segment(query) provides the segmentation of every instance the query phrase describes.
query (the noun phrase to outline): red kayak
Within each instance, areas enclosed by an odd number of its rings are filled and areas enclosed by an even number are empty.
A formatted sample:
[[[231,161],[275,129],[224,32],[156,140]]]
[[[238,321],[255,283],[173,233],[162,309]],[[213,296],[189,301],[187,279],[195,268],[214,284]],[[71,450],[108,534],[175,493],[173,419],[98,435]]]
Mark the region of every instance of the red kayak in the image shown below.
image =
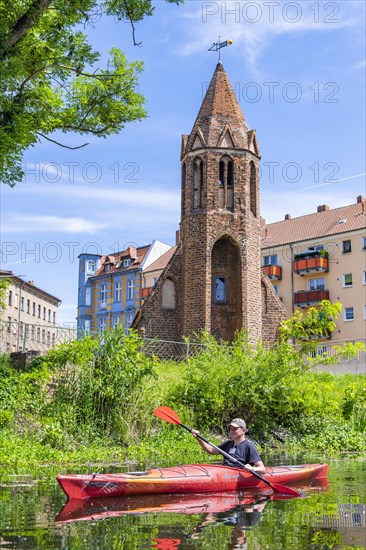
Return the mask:
[[[85,475],[73,474],[57,476],[57,480],[65,493],[70,499],[82,499],[146,494],[227,492],[244,490],[254,488],[269,488],[266,484],[246,470],[211,464],[198,464],[152,469],[145,472],[135,472],[120,474],[89,474]],[[317,479],[326,478],[329,467],[326,463],[304,465],[267,467],[264,477],[272,483],[282,483],[290,484]]]

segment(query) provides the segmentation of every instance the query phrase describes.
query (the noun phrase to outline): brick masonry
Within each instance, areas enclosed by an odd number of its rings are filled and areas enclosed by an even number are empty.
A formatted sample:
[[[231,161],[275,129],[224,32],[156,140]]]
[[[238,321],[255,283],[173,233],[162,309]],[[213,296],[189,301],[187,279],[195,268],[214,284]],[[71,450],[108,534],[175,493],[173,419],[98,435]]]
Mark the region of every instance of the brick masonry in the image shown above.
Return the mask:
[[[279,322],[285,318],[285,310],[266,275],[261,271],[260,258],[259,172],[260,155],[254,130],[249,129],[221,63],[218,63],[190,136],[182,137],[182,214],[180,226],[180,244],[141,309],[133,325],[142,330],[146,336],[179,341],[185,336],[196,338],[203,329],[213,333],[219,339],[232,340],[237,329],[247,329],[253,341],[261,340],[272,343],[276,340]],[[173,280],[175,291],[175,307],[168,309],[161,307],[168,301],[163,299],[165,279]],[[223,288],[223,296],[215,295],[218,277]]]

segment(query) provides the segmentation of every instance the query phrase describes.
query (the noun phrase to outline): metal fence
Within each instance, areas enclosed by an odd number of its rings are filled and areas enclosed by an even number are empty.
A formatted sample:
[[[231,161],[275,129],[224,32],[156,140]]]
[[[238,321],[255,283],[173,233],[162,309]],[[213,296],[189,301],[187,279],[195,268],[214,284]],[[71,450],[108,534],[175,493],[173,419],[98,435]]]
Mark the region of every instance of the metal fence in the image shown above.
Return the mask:
[[[32,324],[12,322],[0,320],[0,353],[27,352],[33,355],[43,355],[58,344],[71,342],[77,339],[77,327],[63,327],[50,324]],[[145,338],[143,342],[143,351],[148,355],[154,355],[162,359],[178,361],[184,361],[205,349],[206,345],[201,343],[188,341],[171,341]],[[366,374],[366,355],[365,351],[359,351],[356,357],[349,360],[341,360],[337,365],[336,369],[327,367],[332,372],[354,372]],[[347,341],[327,341],[319,344],[311,358],[320,358],[325,354],[331,356],[335,354],[334,346],[345,344]]]
[[[76,339],[77,333],[75,327],[62,327],[51,324],[30,324],[21,322],[0,320],[0,353],[27,352],[31,352],[35,355],[42,355],[48,352],[52,348],[59,344],[72,341]]]

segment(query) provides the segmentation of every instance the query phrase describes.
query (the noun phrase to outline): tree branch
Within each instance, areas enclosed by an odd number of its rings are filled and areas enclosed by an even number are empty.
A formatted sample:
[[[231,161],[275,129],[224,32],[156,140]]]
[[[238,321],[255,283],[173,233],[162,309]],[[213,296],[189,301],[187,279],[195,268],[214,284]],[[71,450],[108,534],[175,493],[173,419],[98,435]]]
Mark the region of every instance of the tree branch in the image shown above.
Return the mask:
[[[142,42],[138,42],[137,44],[135,37],[135,28],[132,17],[130,13],[128,4],[126,0],[123,1],[123,2],[125,6],[127,16],[128,16],[132,29],[132,33],[133,41],[135,46],[142,46]]]
[[[32,4],[29,7],[28,11],[24,15],[19,18],[11,30],[11,34],[6,44],[6,49],[12,48],[26,33],[35,23],[49,6],[53,0],[33,0]],[[5,52],[1,49],[1,53]]]
[[[36,132],[37,134],[38,135],[49,141],[58,145],[64,148],[74,150],[82,148],[88,145],[90,144],[88,142],[76,147],[72,147],[62,144],[59,142],[48,137],[40,132]]]

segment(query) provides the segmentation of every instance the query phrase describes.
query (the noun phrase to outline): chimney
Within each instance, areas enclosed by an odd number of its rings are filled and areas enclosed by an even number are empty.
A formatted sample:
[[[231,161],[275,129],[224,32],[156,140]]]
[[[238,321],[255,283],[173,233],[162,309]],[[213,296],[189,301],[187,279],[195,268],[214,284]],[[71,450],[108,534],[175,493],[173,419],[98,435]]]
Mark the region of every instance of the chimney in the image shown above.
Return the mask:
[[[330,210],[330,207],[328,205],[324,204],[323,205],[319,205],[317,208],[317,212],[319,212],[317,213]]]
[[[35,281],[32,280],[28,281],[28,284],[34,286],[34,282]]]
[[[178,245],[180,241],[180,230],[177,230],[175,236],[175,244]]]
[[[127,249],[127,253],[133,261],[134,260],[137,258],[137,252],[136,247],[132,246],[129,246]]]
[[[291,214],[286,214],[284,218],[286,220],[292,219],[291,218]]]
[[[366,201],[365,197],[364,197],[361,195],[360,194],[357,198],[357,203],[365,203]]]

